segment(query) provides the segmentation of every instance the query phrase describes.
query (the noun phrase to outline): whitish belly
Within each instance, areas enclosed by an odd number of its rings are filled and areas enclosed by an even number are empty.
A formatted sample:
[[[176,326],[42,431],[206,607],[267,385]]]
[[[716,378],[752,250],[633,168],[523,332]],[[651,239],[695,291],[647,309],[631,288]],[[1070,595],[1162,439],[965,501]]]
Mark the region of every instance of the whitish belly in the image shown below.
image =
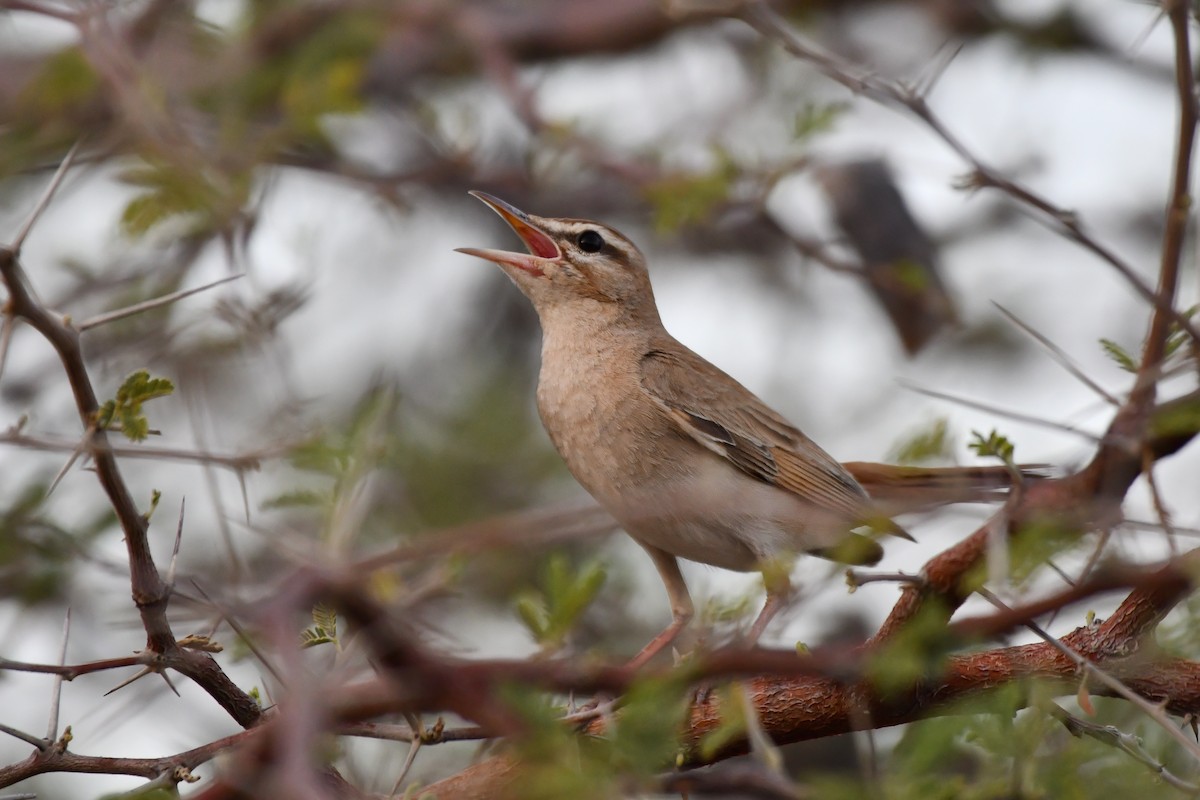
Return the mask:
[[[618,497],[599,497],[633,538],[684,558],[732,570],[749,571],[758,568],[764,560],[830,546],[844,538],[847,526],[844,520],[805,503],[788,492],[753,479],[717,457],[703,459],[701,469],[652,488],[623,490]]]

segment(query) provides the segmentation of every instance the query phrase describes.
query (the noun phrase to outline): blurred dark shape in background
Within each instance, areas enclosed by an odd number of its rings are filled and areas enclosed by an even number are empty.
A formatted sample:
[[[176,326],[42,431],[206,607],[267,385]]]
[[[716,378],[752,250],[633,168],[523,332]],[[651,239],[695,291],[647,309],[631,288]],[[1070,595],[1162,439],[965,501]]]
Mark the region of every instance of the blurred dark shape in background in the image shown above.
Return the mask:
[[[836,222],[862,260],[862,272],[872,292],[883,307],[908,354],[913,356],[942,331],[958,324],[958,315],[939,273],[936,247],[913,217],[886,164],[881,158],[819,166],[814,173],[830,200]]]

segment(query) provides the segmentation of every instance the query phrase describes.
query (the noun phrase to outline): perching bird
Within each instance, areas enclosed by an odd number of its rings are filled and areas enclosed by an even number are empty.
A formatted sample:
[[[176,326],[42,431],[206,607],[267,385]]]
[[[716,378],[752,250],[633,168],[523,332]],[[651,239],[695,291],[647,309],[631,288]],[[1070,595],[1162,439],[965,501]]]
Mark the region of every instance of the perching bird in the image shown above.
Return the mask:
[[[693,606],[676,557],[738,571],[754,571],[805,552],[852,563],[875,563],[883,553],[876,540],[850,531],[863,525],[906,536],[884,517],[848,470],[738,382],[676,340],[661,324],[643,254],[621,233],[593,221],[535,217],[483,192],[470,192],[497,212],[525,242],[529,254],[470,248],[458,251],[497,263],[532,302],[540,318],[543,336],[537,404],[544,427],[573,475],[649,554],[664,582],[671,606],[673,621],[631,661],[636,667],[671,643],[693,615]],[[764,571],[768,599],[749,632],[754,641],[786,601],[791,587],[779,569]]]

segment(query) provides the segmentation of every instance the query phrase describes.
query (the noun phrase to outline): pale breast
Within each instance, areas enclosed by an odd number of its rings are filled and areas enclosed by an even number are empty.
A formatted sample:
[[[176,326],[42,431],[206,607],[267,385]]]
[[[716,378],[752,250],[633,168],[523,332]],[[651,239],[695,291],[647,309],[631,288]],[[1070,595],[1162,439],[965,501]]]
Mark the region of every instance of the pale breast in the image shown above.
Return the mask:
[[[682,433],[642,389],[638,368],[641,343],[607,335],[546,336],[544,341],[537,397],[542,422],[573,476],[611,513],[634,538],[684,558],[734,570],[754,570],[762,559],[832,545],[845,534],[846,522],[805,504],[792,494],[751,477]]]

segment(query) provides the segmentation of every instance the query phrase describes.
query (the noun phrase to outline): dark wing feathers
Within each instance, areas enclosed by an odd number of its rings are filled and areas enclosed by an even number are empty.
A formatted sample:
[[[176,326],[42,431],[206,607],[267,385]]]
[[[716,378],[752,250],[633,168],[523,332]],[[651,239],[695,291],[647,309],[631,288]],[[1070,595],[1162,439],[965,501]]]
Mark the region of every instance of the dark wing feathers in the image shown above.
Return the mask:
[[[873,514],[866,492],[839,463],[740,384],[686,348],[679,346],[649,351],[642,359],[641,382],[645,391],[670,415],[682,432],[729,461],[750,476],[793,493],[816,506],[845,514],[849,520],[866,521]]]

